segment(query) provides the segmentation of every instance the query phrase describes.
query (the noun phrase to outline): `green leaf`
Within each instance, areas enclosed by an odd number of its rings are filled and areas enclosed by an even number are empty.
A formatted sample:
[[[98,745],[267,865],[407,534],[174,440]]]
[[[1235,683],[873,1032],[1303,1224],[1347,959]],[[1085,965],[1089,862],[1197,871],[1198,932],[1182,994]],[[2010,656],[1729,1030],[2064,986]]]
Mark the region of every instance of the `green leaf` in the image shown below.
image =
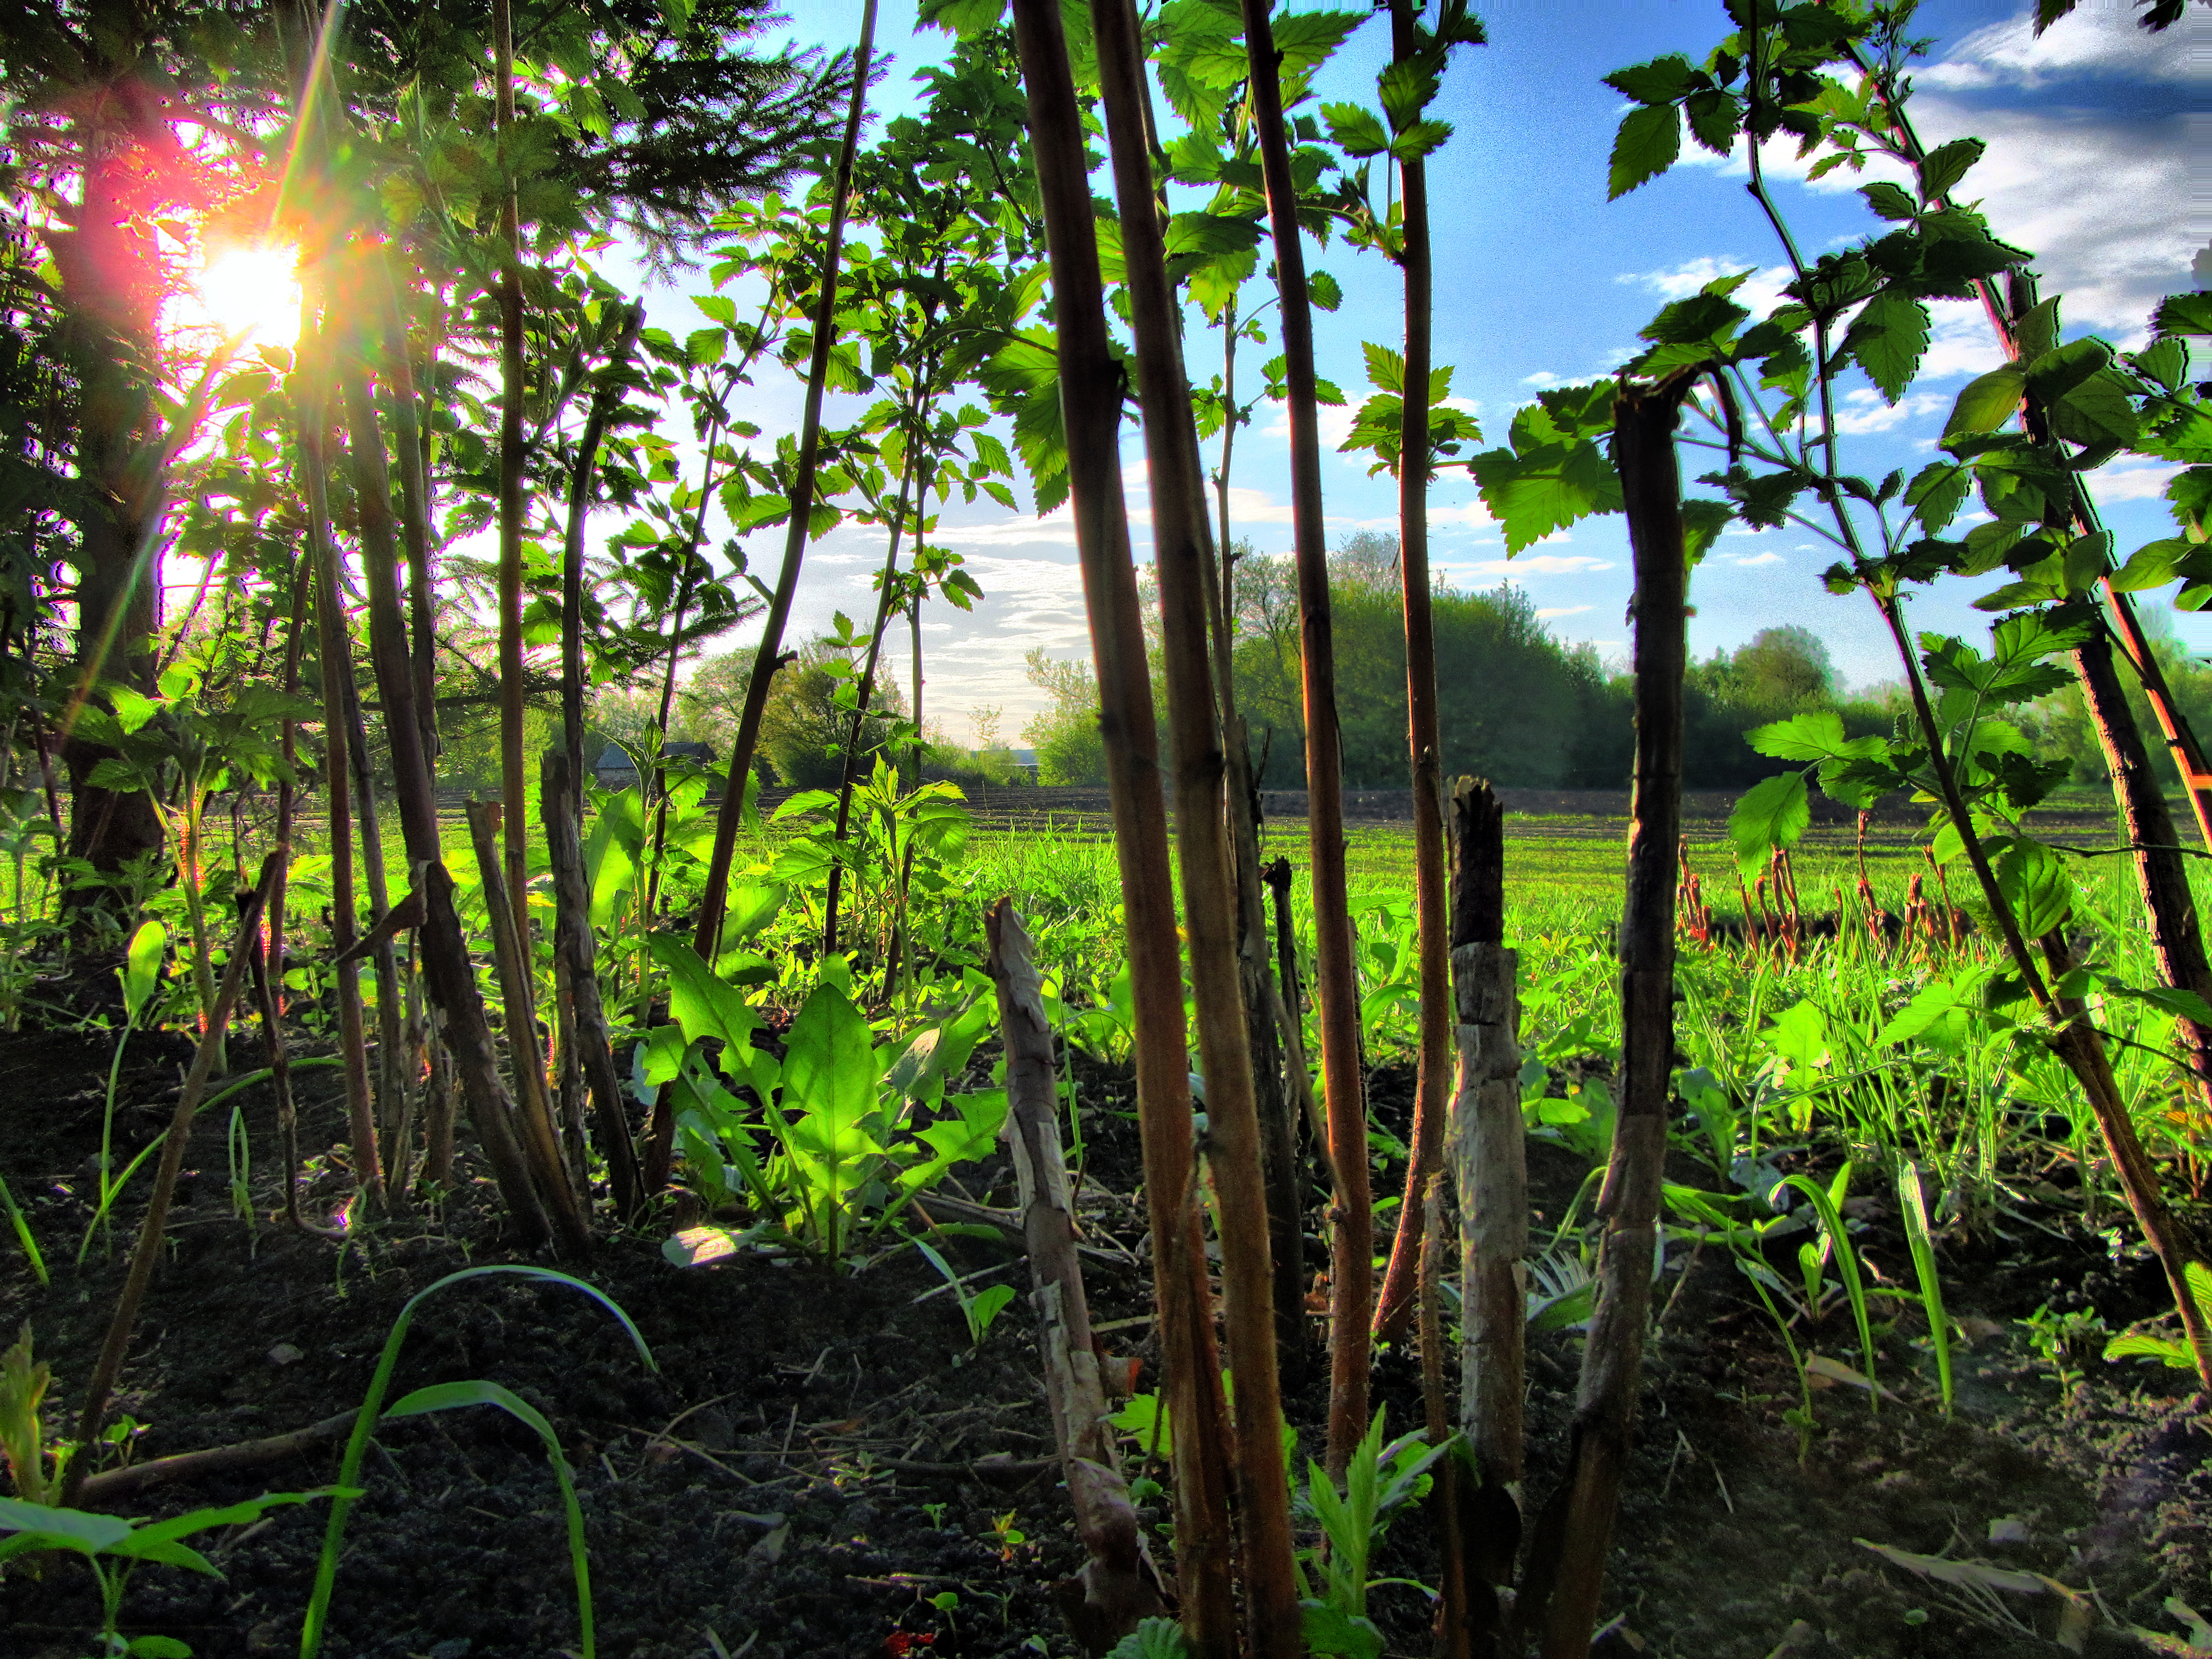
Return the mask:
[[[1936,537],[1951,524],[1969,494],[1972,481],[1972,469],[1952,462],[1938,461],[1923,467],[1907,487],[1903,499],[1907,506],[1915,509],[1925,532]]]
[[[2179,563],[2194,550],[2196,545],[2179,537],[2153,542],[2136,550],[2112,578],[2113,589],[2119,592],[2141,592],[2164,586],[2177,578]]]
[[[1847,332],[1844,343],[1892,405],[1899,401],[1916,375],[1929,343],[1930,322],[1926,307],[1917,299],[1892,287],[1875,295],[1860,311]]]
[[[1804,712],[1789,719],[1755,728],[1746,734],[1746,741],[1759,753],[1780,759],[1803,762],[1844,756],[1858,752],[1845,734],[1840,714],[1832,709]]]
[[[1790,771],[1765,779],[1747,792],[1730,817],[1728,826],[1740,867],[1747,872],[1764,865],[1774,848],[1794,846],[1811,821],[1807,781],[1802,771]]]
[[[2151,325],[2154,333],[2160,337],[2212,335],[2212,290],[2172,295],[2161,301],[2154,312]]]
[[[1591,514],[1620,510],[1622,500],[1618,472],[1597,445],[1585,441],[1572,445],[1547,446],[1524,454],[1504,448],[1480,453],[1470,461],[1485,504],[1503,528],[1510,556]]]
[[[1871,210],[1881,219],[1894,222],[1910,221],[1917,216],[1919,207],[1911,194],[1894,183],[1883,181],[1863,187],[1861,191]]]
[[[1981,375],[1960,392],[1945,428],[1945,437],[1994,431],[2015,414],[2027,386],[2027,372],[2014,365],[2008,365]]]
[[[1923,201],[1933,204],[1948,196],[1981,157],[1987,148],[1984,141],[1977,137],[1966,137],[1948,143],[1925,155],[1920,165],[1920,189]]]
[[[1135,1631],[1125,1638],[1109,1653],[1108,1659],[1191,1659],[1192,1650],[1176,1620],[1165,1618],[1151,1618],[1141,1620]]]
[[[881,1152],[864,1125],[875,1106],[878,1073],[867,1021],[836,987],[823,982],[810,994],[789,1031],[782,1072],[782,1112],[801,1111],[783,1133],[786,1150],[801,1176],[801,1194],[811,1226],[829,1255],[835,1258],[847,1199],[865,1180],[868,1160]]]
[[[671,1018],[683,1030],[686,1044],[708,1038],[725,1044],[724,1070],[734,1063],[742,1065],[751,1047],[751,1034],[763,1024],[759,1015],[746,1002],[741,991],[713,975],[686,939],[665,933],[649,936],[648,949],[667,974]]]
[[[1333,143],[1353,157],[1371,156],[1390,149],[1391,138],[1380,117],[1358,104],[1331,102],[1322,105],[1322,112]]]
[[[2164,986],[2135,989],[2106,981],[2102,988],[2106,994],[2148,1004],[2164,1012],[2212,1030],[2212,1007],[2196,994],[2178,987]]]
[[[2036,939],[2063,924],[2073,908],[2074,885],[2063,856],[2050,848],[2024,837],[2015,837],[1996,861],[1999,889],[2013,910],[2025,937]]]
[[[1971,1016],[1978,1011],[1980,974],[1970,973],[1954,980],[1936,980],[1923,988],[1875,1035],[1876,1047],[1887,1047],[1931,1033],[1930,1042],[1940,1048],[1952,1048],[1965,1031]]]
[[[192,1659],[192,1649],[177,1638],[150,1633],[131,1639],[124,1650],[126,1659]]]
[[[1680,155],[1681,136],[1680,114],[1671,104],[1641,106],[1623,118],[1609,161],[1608,201],[1620,198],[1668,169]]]
[[[1605,83],[1638,103],[1649,106],[1667,105],[1686,94],[1698,74],[1686,57],[1670,54],[1645,64],[1620,70],[1602,77]]]
[[[1314,1656],[1341,1656],[1345,1659],[1380,1659],[1385,1644],[1380,1631],[1368,1618],[1352,1614],[1328,1602],[1310,1599],[1300,1601],[1302,1632],[1308,1651]]]
[[[137,1024],[159,981],[167,944],[167,932],[161,921],[149,920],[143,923],[133,933],[127,948],[126,964],[120,975],[125,999],[127,1021],[132,1024]]]
[[[1680,514],[1684,527],[1686,561],[1693,568],[1710,551],[1727,526],[1735,519],[1735,510],[1729,503],[1702,498],[1686,498],[1680,502]]]
[[[0,1530],[30,1534],[54,1540],[40,1547],[68,1548],[90,1555],[107,1550],[130,1535],[132,1528],[127,1521],[113,1516],[45,1505],[15,1498],[0,1498]]]
[[[1403,394],[1405,368],[1403,356],[1389,348],[1369,342],[1363,342],[1362,349],[1370,381],[1382,391]]]

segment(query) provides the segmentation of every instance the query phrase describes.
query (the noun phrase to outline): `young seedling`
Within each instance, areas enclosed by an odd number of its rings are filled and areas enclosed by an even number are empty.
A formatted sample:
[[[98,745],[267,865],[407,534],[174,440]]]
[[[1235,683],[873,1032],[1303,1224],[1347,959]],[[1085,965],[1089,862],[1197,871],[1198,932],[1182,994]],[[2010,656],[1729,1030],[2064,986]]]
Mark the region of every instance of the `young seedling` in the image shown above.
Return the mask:
[[[538,1431],[547,1444],[568,1514],[570,1556],[578,1589],[582,1654],[588,1659],[595,1654],[590,1592],[580,1510],[553,1431],[542,1415],[499,1385],[477,1380],[434,1386],[410,1394],[387,1411],[382,1406],[415,1313],[425,1299],[450,1285],[492,1274],[510,1274],[569,1285],[603,1305],[617,1319],[648,1370],[659,1368],[635,1324],[618,1304],[592,1285],[556,1270],[520,1264],[499,1264],[464,1269],[437,1280],[405,1303],[392,1327],[349,1439],[301,1639],[300,1659],[315,1659],[321,1650],[347,1517],[359,1489],[363,1462],[376,1425],[385,1415],[411,1415],[473,1404],[495,1403]]]
[[[923,1240],[913,1240],[916,1249],[944,1276],[958,1301],[970,1335],[973,1350],[979,1352],[994,1322],[1016,1296],[1012,1286],[1002,1285],[991,1286],[971,1296],[962,1277],[934,1248]]]
[[[0,1544],[0,1562],[35,1553],[71,1551],[80,1553],[97,1580],[103,1616],[99,1638],[101,1659],[191,1659],[191,1649],[178,1639],[153,1634],[128,1639],[118,1629],[123,1598],[131,1571],[144,1560],[180,1566],[218,1578],[223,1576],[204,1556],[181,1541],[203,1531],[257,1521],[270,1508],[355,1494],[331,1488],[306,1492],[269,1493],[220,1509],[200,1509],[163,1522],[138,1525],[121,1518],[18,1499],[0,1499],[0,1530],[13,1534]]]

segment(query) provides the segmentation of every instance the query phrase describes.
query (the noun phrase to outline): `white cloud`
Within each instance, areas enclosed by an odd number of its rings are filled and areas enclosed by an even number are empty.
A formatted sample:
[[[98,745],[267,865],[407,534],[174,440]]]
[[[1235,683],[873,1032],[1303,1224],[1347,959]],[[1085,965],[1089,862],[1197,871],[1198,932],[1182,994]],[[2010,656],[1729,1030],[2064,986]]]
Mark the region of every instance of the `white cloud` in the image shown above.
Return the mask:
[[[2115,462],[2089,474],[2087,480],[2097,499],[2105,501],[2162,498],[2169,482],[2183,470],[2179,465],[2125,465]]]
[[[2091,75],[2143,81],[2201,83],[2212,78],[2212,14],[2191,6],[2178,25],[2155,34],[2136,25],[2131,6],[2094,3],[2085,5],[2037,38],[2028,13],[1972,32],[1945,54],[1942,61],[1919,70],[1916,77],[1922,84],[1963,89],[2008,86],[2033,90],[2054,79]]]
[[[1848,390],[1840,399],[1837,415],[1837,430],[1847,434],[1860,434],[1892,429],[1905,422],[1948,411],[1954,400],[1948,394],[1911,392],[1893,406],[1877,392],[1866,386]]]
[[[1539,621],[1547,621],[1584,613],[1594,609],[1592,605],[1579,605],[1538,609],[1534,614]]]
[[[2046,106],[2007,110],[1972,109],[1934,97],[1917,98],[1914,112],[1930,145],[1972,133],[1986,138],[1990,151],[1961,186],[1961,194],[1978,198],[1996,234],[2034,253],[2045,295],[2063,295],[2063,319],[2133,339],[2158,297],[2191,285],[2191,260],[2212,233],[2212,200],[2204,190],[2200,157],[2212,137],[2212,122],[2200,113],[2179,114],[2157,122],[2122,121],[2080,109]]]
[[[1349,435],[1355,422],[1357,399],[1342,405],[1320,405],[1317,410],[1317,427],[1323,450],[1334,453]],[[1269,405],[1270,423],[1259,428],[1259,435],[1288,444],[1290,431],[1286,403],[1273,403]]]
[[[1570,384],[1564,378],[1549,370],[1540,370],[1522,378],[1522,384],[1540,391],[1556,387]]]
[[[1477,575],[1538,574],[1575,574],[1613,569],[1613,562],[1589,556],[1543,554],[1479,562],[1469,568]]]
[[[1620,274],[1615,279],[1618,283],[1644,286],[1667,302],[1683,299],[1698,292],[1711,282],[1750,270],[1754,273],[1732,296],[1735,302],[1744,306],[1756,317],[1764,316],[1780,302],[1782,287],[1793,275],[1786,264],[1758,268],[1756,261],[1708,255],[1673,267],[1644,272]]]
[[[1784,556],[1771,550],[1752,556],[1735,558],[1731,562],[1739,568],[1754,568],[1776,565],[1784,562]]]

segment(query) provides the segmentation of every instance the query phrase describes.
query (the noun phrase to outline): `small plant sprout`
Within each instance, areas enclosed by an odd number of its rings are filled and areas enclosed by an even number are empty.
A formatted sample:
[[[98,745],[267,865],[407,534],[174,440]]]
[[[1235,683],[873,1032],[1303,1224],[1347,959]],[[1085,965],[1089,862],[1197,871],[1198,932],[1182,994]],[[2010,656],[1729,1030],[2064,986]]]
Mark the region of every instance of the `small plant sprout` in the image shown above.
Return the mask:
[[[969,1330],[973,1349],[980,1351],[996,1317],[1013,1301],[1016,1292],[1012,1286],[1003,1285],[990,1286],[971,1296],[963,1279],[934,1247],[917,1238],[915,1248],[943,1275],[958,1302]]]
[[[142,1561],[175,1565],[220,1578],[222,1575],[206,1558],[181,1540],[214,1528],[256,1522],[270,1508],[308,1503],[324,1497],[357,1496],[335,1488],[312,1492],[266,1494],[225,1507],[202,1509],[165,1521],[141,1525],[120,1518],[17,1499],[0,1499],[0,1531],[13,1534],[0,1541],[0,1563],[24,1555],[68,1551],[81,1554],[96,1580],[101,1601],[100,1659],[191,1659],[191,1648],[176,1638],[153,1634],[127,1639],[118,1630],[122,1601],[131,1573]]]
[[[0,1355],[0,1455],[5,1458],[16,1497],[33,1504],[42,1504],[58,1489],[61,1458],[49,1476],[40,1408],[52,1376],[48,1365],[33,1362],[32,1327],[26,1322],[15,1343]]]
[[[300,1659],[317,1659],[326,1632],[329,1607],[349,1508],[359,1494],[362,1468],[376,1425],[385,1416],[405,1416],[480,1404],[497,1405],[536,1431],[545,1443],[567,1515],[571,1565],[577,1588],[582,1659],[593,1659],[596,1649],[582,1516],[565,1459],[550,1425],[537,1410],[498,1384],[474,1379],[416,1390],[387,1409],[383,1403],[415,1313],[425,1299],[455,1284],[492,1275],[512,1275],[568,1285],[601,1304],[617,1319],[648,1370],[659,1367],[629,1315],[593,1285],[556,1270],[520,1264],[497,1264],[464,1269],[436,1280],[407,1302],[392,1324],[348,1442],[301,1639]]]

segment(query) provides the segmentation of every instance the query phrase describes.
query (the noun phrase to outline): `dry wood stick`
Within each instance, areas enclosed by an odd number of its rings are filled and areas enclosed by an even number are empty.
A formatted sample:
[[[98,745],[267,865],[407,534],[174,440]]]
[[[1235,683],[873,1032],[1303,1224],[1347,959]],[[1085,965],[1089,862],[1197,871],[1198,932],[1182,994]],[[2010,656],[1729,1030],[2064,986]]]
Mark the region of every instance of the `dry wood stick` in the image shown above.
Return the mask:
[[[512,0],[492,0],[497,167],[507,175],[500,201],[497,294],[500,319],[501,407],[497,489],[498,558],[496,570],[501,798],[505,816],[504,877],[510,913],[526,922],[526,783],[524,753],[525,694],[521,572],[526,481],[523,403],[526,396],[525,335],[519,199],[506,142],[516,121]]]
[[[268,893],[283,860],[274,851],[264,861],[256,886],[241,908],[239,928],[204,1033],[165,1137],[152,1188],[124,1287],[118,1297],[87,1393],[78,1426],[78,1443],[87,1447],[98,1445],[112,1395],[128,1352],[137,1315],[164,1248],[167,1218],[186,1153],[191,1126],[214,1068],[222,1037],[249,975],[253,944],[261,924]],[[88,1460],[74,1460],[63,1491],[63,1506],[74,1507],[89,1471]]]
[[[1285,361],[1296,557],[1302,629],[1301,654],[1322,1067],[1335,1193],[1330,1219],[1330,1396],[1326,1467],[1340,1479],[1352,1450],[1367,1430],[1373,1275],[1373,1231],[1358,1005],[1342,814],[1341,740],[1335,701],[1334,639],[1323,514],[1312,321],[1279,79],[1267,0],[1242,0],[1254,115],[1273,235]]]
[[[1448,1577],[1457,1620],[1446,1632],[1485,1656],[1498,1654],[1505,1638],[1498,1589],[1511,1583],[1522,1529],[1516,1490],[1523,1474],[1524,1355],[1528,1207],[1524,1130],[1520,1105],[1516,952],[1504,948],[1504,812],[1488,782],[1462,778],[1451,796],[1453,875],[1449,921],[1457,1015],[1458,1079],[1447,1140],[1461,1216],[1462,1316],[1461,1424],[1471,1451],[1472,1471],[1455,1471],[1455,1502],[1449,1516],[1463,1565]]]
[[[1624,385],[1615,406],[1613,453],[1622,481],[1632,553],[1636,752],[1625,902],[1618,940],[1624,1036],[1616,1131],[1596,1212],[1603,1223],[1596,1307],[1584,1352],[1567,1477],[1540,1528],[1531,1586],[1541,1589],[1524,1613],[1540,1619],[1544,1659],[1585,1659],[1596,1619],[1624,1472],[1631,1448],[1646,1327],[1674,1052],[1674,865],[1680,832],[1683,678],[1686,664],[1686,560],[1674,434],[1687,380],[1655,387]]]
[[[1012,9],[1055,297],[1054,323],[1078,548],[1097,678],[1133,991],[1138,1094],[1165,1397],[1173,1422],[1178,1580],[1185,1633],[1200,1659],[1231,1659],[1238,1650],[1228,1514],[1227,1428],[1198,1215],[1187,1041],[1172,875],[1144,629],[1129,548],[1118,446],[1123,377],[1109,348],[1083,128],[1058,0],[1018,0]]]
[[[988,911],[989,970],[998,992],[1009,1105],[1007,1135],[1016,1170],[1052,1419],[1077,1526],[1089,1559],[1075,1579],[1055,1593],[1071,1629],[1089,1652],[1103,1653],[1164,1605],[1119,1462],[1106,1395],[1092,1339],[1076,1237],[1074,1207],[1059,1128],[1057,1068],[1030,941],[1010,900],[1002,897]]]
[[[353,1425],[357,1412],[352,1407],[304,1428],[277,1436],[230,1445],[169,1455],[88,1475],[75,1501],[82,1507],[93,1510],[118,1505],[155,1486],[282,1462],[343,1439]]]

